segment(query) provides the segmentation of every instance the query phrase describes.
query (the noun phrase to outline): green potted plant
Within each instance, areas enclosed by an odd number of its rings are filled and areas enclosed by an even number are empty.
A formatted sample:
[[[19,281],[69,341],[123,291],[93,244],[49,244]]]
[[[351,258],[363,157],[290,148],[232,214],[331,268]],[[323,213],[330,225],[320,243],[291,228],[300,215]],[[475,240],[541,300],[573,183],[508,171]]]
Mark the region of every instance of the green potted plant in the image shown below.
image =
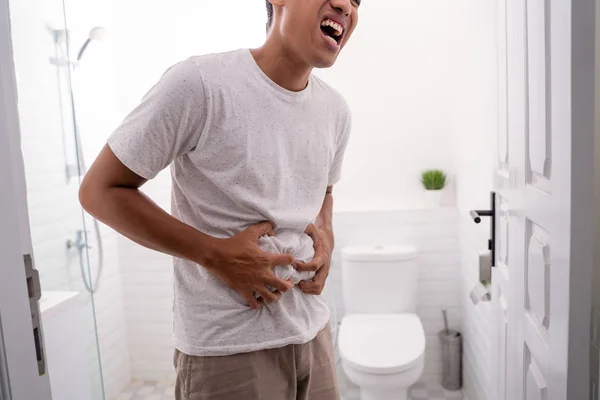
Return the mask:
[[[444,189],[447,183],[447,176],[442,170],[436,169],[429,169],[431,170],[426,170],[421,173],[421,182],[425,190],[427,200],[430,206],[435,207],[441,207],[443,189]]]

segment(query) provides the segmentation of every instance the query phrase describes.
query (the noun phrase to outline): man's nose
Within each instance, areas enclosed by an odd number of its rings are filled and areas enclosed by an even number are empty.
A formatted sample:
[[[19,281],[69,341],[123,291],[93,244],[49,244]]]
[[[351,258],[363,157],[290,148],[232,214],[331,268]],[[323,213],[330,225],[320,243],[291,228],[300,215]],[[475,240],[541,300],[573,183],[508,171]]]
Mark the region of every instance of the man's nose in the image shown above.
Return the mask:
[[[352,11],[352,7],[351,0],[330,0],[331,4],[336,10],[345,15],[349,15]]]

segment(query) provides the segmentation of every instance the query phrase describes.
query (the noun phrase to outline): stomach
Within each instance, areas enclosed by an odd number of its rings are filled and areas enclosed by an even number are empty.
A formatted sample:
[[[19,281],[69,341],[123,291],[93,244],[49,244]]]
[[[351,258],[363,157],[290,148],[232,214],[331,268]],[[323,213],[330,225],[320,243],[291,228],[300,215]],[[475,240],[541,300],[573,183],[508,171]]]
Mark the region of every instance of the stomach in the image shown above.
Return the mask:
[[[224,355],[284,346],[290,344],[300,344],[312,339],[329,322],[330,314],[326,299],[322,296],[305,294],[297,287],[284,294],[278,301],[268,304],[257,310],[250,309],[239,294],[226,286],[217,278],[199,265],[187,261],[175,259],[174,303],[174,333],[178,348],[186,354],[199,356]]]

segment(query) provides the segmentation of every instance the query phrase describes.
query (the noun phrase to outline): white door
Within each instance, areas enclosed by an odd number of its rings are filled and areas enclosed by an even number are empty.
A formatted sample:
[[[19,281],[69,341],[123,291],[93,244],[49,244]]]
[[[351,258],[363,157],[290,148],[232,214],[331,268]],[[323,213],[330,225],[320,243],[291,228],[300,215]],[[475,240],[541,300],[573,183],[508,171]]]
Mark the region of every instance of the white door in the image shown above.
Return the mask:
[[[590,187],[593,168],[593,120],[593,91],[585,86],[585,79],[593,88],[594,0],[498,0],[499,123],[495,173],[496,207],[496,266],[493,270],[492,289],[495,363],[493,397],[498,400],[583,400],[589,398],[587,344],[589,340],[590,274],[593,245],[586,218],[593,223],[591,202],[583,201],[589,194],[579,180],[586,180]]]
[[[19,132],[15,81],[9,24],[8,2],[1,0],[0,5],[0,400],[51,400],[49,379],[45,366],[43,338],[39,321],[32,321],[32,315],[39,315],[39,308],[36,300],[35,276],[26,273],[25,264],[25,255],[32,255],[31,237],[29,233],[25,189],[25,176],[19,143]],[[27,277],[30,277],[28,290]]]

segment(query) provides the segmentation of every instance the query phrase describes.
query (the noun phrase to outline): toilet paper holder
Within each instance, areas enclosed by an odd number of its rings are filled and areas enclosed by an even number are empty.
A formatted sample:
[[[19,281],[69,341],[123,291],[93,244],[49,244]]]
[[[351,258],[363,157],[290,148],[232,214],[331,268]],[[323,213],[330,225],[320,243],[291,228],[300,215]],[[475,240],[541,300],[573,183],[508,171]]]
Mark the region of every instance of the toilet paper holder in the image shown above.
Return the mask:
[[[490,192],[490,210],[473,210],[469,213],[476,224],[481,223],[482,217],[491,217],[490,230],[490,238],[488,241],[488,248],[489,252],[483,252],[479,253],[479,282],[473,288],[469,294],[471,301],[476,305],[481,302],[487,302],[491,301],[491,289],[490,284],[492,276],[492,267],[495,267],[496,227],[496,192]]]
[[[490,232],[490,238],[488,241],[488,248],[491,253],[491,266],[495,268],[495,248],[496,214],[496,193],[491,191],[490,196],[490,210],[473,210],[469,212],[473,220],[477,224],[481,223],[481,217],[491,217]]]
[[[484,283],[478,282],[473,288],[469,294],[469,296],[473,304],[476,305],[482,302],[487,302],[491,301],[491,294],[490,287],[483,284]]]

